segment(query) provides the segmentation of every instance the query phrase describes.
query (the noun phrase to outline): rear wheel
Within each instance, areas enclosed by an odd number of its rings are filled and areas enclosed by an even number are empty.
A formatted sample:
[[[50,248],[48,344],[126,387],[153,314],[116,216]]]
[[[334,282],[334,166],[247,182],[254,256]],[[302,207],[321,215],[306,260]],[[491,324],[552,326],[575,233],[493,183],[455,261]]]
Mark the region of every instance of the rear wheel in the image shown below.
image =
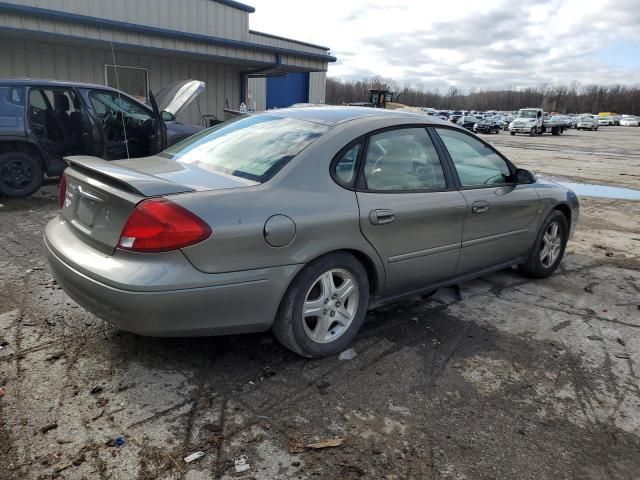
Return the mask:
[[[43,172],[40,162],[27,154],[20,152],[9,152],[0,155],[0,193],[10,197],[17,197],[30,195],[39,189],[43,182]]]
[[[350,254],[341,252],[322,257],[306,266],[295,278],[282,300],[273,328],[274,334],[283,345],[296,353],[306,357],[324,357],[334,355],[343,350],[355,337],[365,318],[369,300],[369,284],[367,274],[361,263]]]
[[[515,136],[516,132],[511,131],[510,134],[510,135]]]
[[[522,271],[529,276],[537,278],[546,278],[553,274],[563,257],[568,238],[569,228],[568,220],[563,213],[557,210],[553,210],[549,215],[543,225],[530,252],[527,262],[519,266]]]
[[[529,134],[532,138],[536,133],[536,128],[534,127],[535,128],[531,128]]]

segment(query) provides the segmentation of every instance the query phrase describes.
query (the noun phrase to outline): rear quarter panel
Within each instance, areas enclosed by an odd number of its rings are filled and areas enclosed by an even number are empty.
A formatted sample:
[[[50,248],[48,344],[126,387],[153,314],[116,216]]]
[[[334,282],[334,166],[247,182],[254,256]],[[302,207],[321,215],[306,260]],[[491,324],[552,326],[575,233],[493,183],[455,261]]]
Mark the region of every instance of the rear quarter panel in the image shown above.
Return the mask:
[[[336,126],[308,147],[281,170],[275,177],[261,186],[178,195],[171,199],[194,212],[210,224],[213,232],[208,240],[182,250],[186,256],[197,269],[209,273],[214,273],[307,263],[329,252],[348,249],[363,253],[370,259],[376,270],[378,291],[384,290],[384,268],[379,256],[361,233],[359,223],[359,209],[355,193],[336,184],[330,176],[329,168],[334,155],[348,143],[379,125],[378,119],[362,119],[346,125]],[[272,247],[264,239],[265,222],[275,214],[286,215],[295,222],[296,232],[292,242],[282,247]]]

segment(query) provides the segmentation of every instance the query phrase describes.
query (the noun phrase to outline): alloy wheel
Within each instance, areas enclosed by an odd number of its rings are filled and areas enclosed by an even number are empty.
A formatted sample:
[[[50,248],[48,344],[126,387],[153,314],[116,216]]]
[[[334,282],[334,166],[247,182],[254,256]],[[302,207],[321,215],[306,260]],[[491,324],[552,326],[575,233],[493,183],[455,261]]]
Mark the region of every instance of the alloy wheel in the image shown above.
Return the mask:
[[[540,260],[543,267],[548,268],[552,267],[556,261],[560,253],[562,246],[562,235],[560,226],[558,222],[553,222],[548,225],[543,236],[540,254]]]
[[[355,278],[349,271],[342,269],[331,269],[318,277],[307,292],[302,309],[302,321],[305,333],[313,341],[319,343],[329,343],[340,337],[348,330],[356,315],[358,309],[359,295],[358,285]]]

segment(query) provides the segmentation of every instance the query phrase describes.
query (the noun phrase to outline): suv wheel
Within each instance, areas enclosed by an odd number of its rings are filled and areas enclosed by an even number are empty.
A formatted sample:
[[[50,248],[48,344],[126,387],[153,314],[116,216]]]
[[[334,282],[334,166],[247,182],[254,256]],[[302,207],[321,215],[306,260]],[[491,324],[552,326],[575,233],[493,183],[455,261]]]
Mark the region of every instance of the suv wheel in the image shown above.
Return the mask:
[[[522,271],[529,276],[537,278],[544,278],[548,277],[554,273],[563,257],[566,245],[568,239],[569,227],[567,219],[563,213],[557,210],[553,210],[547,218],[539,232],[533,247],[529,255],[527,262],[519,266]]]
[[[43,172],[40,162],[27,154],[20,152],[9,152],[0,155],[0,193],[10,197],[26,196],[30,195],[39,189],[43,182]]]
[[[274,334],[283,345],[296,353],[306,357],[324,357],[334,355],[343,350],[355,337],[365,318],[369,300],[369,283],[365,269],[357,259],[348,253],[337,253],[322,257],[306,266],[295,278],[282,300],[273,328]]]

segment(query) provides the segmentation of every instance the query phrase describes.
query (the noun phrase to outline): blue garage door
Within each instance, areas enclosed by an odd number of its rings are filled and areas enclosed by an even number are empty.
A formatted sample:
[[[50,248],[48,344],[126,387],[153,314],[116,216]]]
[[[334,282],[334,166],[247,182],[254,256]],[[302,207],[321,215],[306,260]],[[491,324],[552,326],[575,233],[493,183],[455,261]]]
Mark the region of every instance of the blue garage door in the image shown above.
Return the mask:
[[[309,96],[309,72],[304,72],[300,73],[290,73],[285,76],[277,77],[267,77],[267,94],[266,105],[268,109],[273,108],[280,108],[287,107],[296,103],[304,103],[308,102]]]

